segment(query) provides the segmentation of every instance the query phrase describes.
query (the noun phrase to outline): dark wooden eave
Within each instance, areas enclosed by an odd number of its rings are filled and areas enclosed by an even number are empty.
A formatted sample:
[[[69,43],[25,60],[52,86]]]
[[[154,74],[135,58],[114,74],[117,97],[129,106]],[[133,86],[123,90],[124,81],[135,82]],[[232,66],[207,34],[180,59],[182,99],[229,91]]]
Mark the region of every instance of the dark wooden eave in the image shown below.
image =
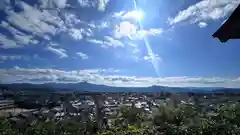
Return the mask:
[[[226,42],[230,39],[240,39],[240,5],[238,5],[238,6],[232,14],[224,24],[212,35],[214,38],[218,38],[221,42]]]

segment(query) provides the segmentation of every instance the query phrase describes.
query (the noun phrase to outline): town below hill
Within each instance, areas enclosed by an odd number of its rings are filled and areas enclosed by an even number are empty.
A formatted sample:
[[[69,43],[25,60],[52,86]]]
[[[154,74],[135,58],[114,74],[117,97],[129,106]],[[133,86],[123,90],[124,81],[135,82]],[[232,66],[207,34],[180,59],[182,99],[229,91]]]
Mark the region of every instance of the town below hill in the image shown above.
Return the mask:
[[[38,134],[61,135],[65,134],[74,135],[78,134],[87,135],[123,135],[136,134],[134,135],[185,134],[208,135],[223,134],[230,135],[239,133],[240,129],[240,93],[239,89],[220,88],[183,88],[156,86],[148,87],[113,87],[102,85],[96,85],[87,83],[67,84],[52,84],[0,84],[0,130],[3,135],[40,135]]]

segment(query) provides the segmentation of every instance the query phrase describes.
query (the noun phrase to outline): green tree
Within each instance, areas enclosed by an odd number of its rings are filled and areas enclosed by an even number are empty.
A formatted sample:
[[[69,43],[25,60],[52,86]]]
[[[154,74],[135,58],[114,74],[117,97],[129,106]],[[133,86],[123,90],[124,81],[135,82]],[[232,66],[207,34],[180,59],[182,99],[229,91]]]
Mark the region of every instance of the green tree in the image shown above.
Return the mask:
[[[125,126],[129,124],[132,125],[137,125],[135,126],[140,127],[145,118],[144,117],[143,113],[143,109],[134,107],[133,105],[133,107],[129,107],[123,106],[118,113],[117,117],[115,121],[115,125],[120,125]]]
[[[142,135],[146,134],[146,130],[145,132],[144,129],[136,127],[137,126],[129,125],[125,126],[127,127],[114,127],[114,128],[110,130],[106,130],[97,134],[98,135]]]

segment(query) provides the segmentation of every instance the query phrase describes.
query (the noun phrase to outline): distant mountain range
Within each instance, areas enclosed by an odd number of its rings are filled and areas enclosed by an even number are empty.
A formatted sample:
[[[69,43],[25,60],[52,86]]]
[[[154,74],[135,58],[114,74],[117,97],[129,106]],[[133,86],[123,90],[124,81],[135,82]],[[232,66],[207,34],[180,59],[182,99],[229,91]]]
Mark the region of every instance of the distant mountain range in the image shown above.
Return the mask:
[[[62,83],[55,83],[35,84],[24,83],[12,84],[0,84],[0,88],[6,88],[12,90],[28,90],[55,91],[55,92],[62,91],[70,91],[89,92],[159,92],[163,91],[170,92],[227,92],[225,91],[232,92],[240,92],[240,89],[222,88],[208,88],[188,87],[184,88],[178,87],[169,87],[161,86],[141,87],[115,87],[103,85],[98,85],[85,82],[81,82],[83,83],[68,83],[70,84]]]

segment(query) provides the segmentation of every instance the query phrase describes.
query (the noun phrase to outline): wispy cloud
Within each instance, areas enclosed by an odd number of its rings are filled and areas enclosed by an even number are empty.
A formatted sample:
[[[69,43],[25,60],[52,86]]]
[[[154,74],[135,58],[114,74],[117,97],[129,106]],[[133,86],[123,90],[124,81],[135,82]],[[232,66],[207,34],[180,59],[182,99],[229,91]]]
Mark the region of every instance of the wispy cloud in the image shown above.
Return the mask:
[[[59,48],[54,48],[50,46],[46,48],[46,50],[51,52],[57,55],[61,58],[65,58],[68,57],[68,56],[65,49]]]
[[[122,14],[122,18],[126,19],[131,18],[136,18],[137,16],[137,18],[141,16],[142,17],[143,16],[142,12],[140,12],[135,10],[133,11],[128,12],[123,15]]]
[[[58,45],[60,44],[51,42],[50,41],[49,46],[60,46]]]
[[[92,39],[86,39],[87,42],[95,44],[99,44],[102,45],[103,43],[103,41],[102,40]]]
[[[96,0],[94,3],[94,1],[86,0],[78,0],[79,5],[83,7],[95,7],[97,4]]]
[[[153,29],[145,30],[141,30],[138,32],[143,34],[141,35],[152,36],[158,35],[163,33],[163,29],[161,28],[151,28]]]
[[[10,61],[15,60],[29,60],[30,58],[30,57],[19,55],[10,55],[4,54],[0,54],[0,61],[7,61],[12,60]]]
[[[15,41],[10,39],[4,35],[0,33],[0,47],[6,49],[15,48],[17,48],[22,47],[15,42]]]
[[[67,4],[67,0],[53,0],[53,1],[58,8],[65,8]]]
[[[197,22],[211,20],[217,20],[225,17],[226,16],[235,9],[240,2],[240,0],[203,0],[193,5],[190,6],[186,9],[181,11],[174,17],[169,19],[169,23],[171,24],[175,24],[184,21],[188,21],[196,23]]]
[[[75,28],[71,28],[68,30],[68,34],[74,39],[77,40],[81,40],[85,37],[89,37],[93,35],[93,33],[91,29],[87,28],[81,28],[79,29]]]
[[[66,26],[72,28],[76,25],[78,24],[82,24],[85,22],[81,20],[77,17],[77,15],[76,14],[69,12],[64,12],[62,13],[64,18],[64,22]]]
[[[116,39],[112,38],[114,37],[108,36],[104,36],[103,40],[93,39],[86,39],[87,42],[94,44],[98,44],[103,48],[113,48],[124,47],[124,45],[120,40]]]
[[[162,59],[161,58],[158,54],[149,54],[151,55],[144,56],[143,59],[147,61],[152,62],[154,60],[161,62]]]
[[[161,28],[153,28],[148,30],[141,29],[143,30],[139,30],[136,32],[137,33],[132,35],[131,34],[130,39],[135,40],[140,40],[145,38],[143,37],[147,37],[161,35],[163,33],[163,29]]]
[[[198,25],[200,28],[204,28],[207,27],[208,24],[204,22],[199,22]]]
[[[120,40],[114,39],[114,38],[109,36],[105,36],[104,39],[105,39],[104,42],[103,47],[107,47],[105,48],[111,47],[115,47],[113,48],[120,47],[124,47],[124,45]]]
[[[75,53],[84,60],[88,59],[89,58],[87,54],[80,52]]]
[[[14,68],[12,69],[0,69],[0,82],[5,83],[46,83],[50,82],[59,83],[76,83],[85,81],[96,84],[102,84],[112,86],[135,87],[145,87],[155,85],[181,87],[225,87],[240,88],[240,78],[224,78],[214,77],[208,78],[200,77],[196,78],[190,77],[160,77],[156,78],[152,77],[141,77],[129,76],[109,75],[106,74],[110,72],[116,73],[120,71],[114,69],[110,70],[106,69],[94,69],[78,70],[68,71],[53,69],[40,69],[38,68],[34,69]]]
[[[103,40],[93,39],[86,39],[87,42],[94,44],[98,44],[103,48],[112,48],[110,47],[115,48],[120,47],[124,47],[124,45],[121,41],[110,36],[104,36]]]
[[[159,76],[160,74],[159,75],[159,70],[160,62],[162,62],[162,60],[159,56],[158,54],[153,53],[153,50],[152,49],[148,49],[148,55],[143,57],[144,60],[151,62],[152,65],[155,70],[157,75]]]
[[[2,21],[0,25],[0,27],[1,27],[7,30],[12,34],[14,38],[13,40],[19,44],[25,45],[30,44],[37,44],[39,41],[35,39],[33,39],[33,36],[27,35],[22,32],[18,30],[12,26],[7,22],[6,21]]]
[[[113,13],[113,17],[118,18],[118,17],[122,17],[124,15],[125,11],[119,11],[121,12],[117,12]]]
[[[92,7],[96,8],[100,11],[104,11],[109,1],[110,0],[98,0],[94,1],[90,0],[78,0],[79,5],[83,7],[88,7],[88,8]]]
[[[50,8],[65,8],[67,5],[67,0],[39,0],[39,1],[41,4],[41,8],[49,9]]]
[[[134,10],[132,11],[130,11],[126,12],[128,11],[123,11],[117,12],[113,14],[113,17],[117,18],[126,19],[134,19],[132,20],[138,19],[142,19],[144,15],[144,13],[140,11]]]
[[[140,51],[140,49],[139,49],[137,44],[132,43],[128,43],[128,45],[132,47],[132,53],[135,54],[139,53]]]
[[[85,37],[89,37],[93,36],[92,28],[85,22],[79,19],[75,12],[64,12],[66,11],[61,9],[72,5],[67,4],[67,0],[39,0],[39,3],[34,6],[29,5],[28,3],[23,1],[17,0],[14,5],[11,5],[11,2],[6,2],[3,10],[7,15],[5,21],[1,21],[0,27],[7,30],[12,34],[13,38],[9,38],[9,35],[4,35],[7,33],[2,33],[0,36],[1,48],[9,49],[10,48],[24,47],[26,45],[36,44],[45,43],[43,44],[49,43],[53,36],[63,36],[68,35],[74,40],[80,40]],[[16,12],[13,7],[14,6],[22,10],[20,12]],[[106,4],[107,1],[101,1]]]
[[[38,36],[44,38],[44,35],[48,34],[53,35],[54,35],[58,32],[57,29],[58,28],[63,28],[63,21],[58,16],[54,16],[47,11],[40,11],[36,8],[33,7],[22,1],[19,1],[15,4],[20,8],[25,10],[21,11],[23,12],[17,13],[10,9],[5,11],[8,16],[7,17],[7,21],[13,25],[14,25],[21,29],[31,33],[34,36]]]

